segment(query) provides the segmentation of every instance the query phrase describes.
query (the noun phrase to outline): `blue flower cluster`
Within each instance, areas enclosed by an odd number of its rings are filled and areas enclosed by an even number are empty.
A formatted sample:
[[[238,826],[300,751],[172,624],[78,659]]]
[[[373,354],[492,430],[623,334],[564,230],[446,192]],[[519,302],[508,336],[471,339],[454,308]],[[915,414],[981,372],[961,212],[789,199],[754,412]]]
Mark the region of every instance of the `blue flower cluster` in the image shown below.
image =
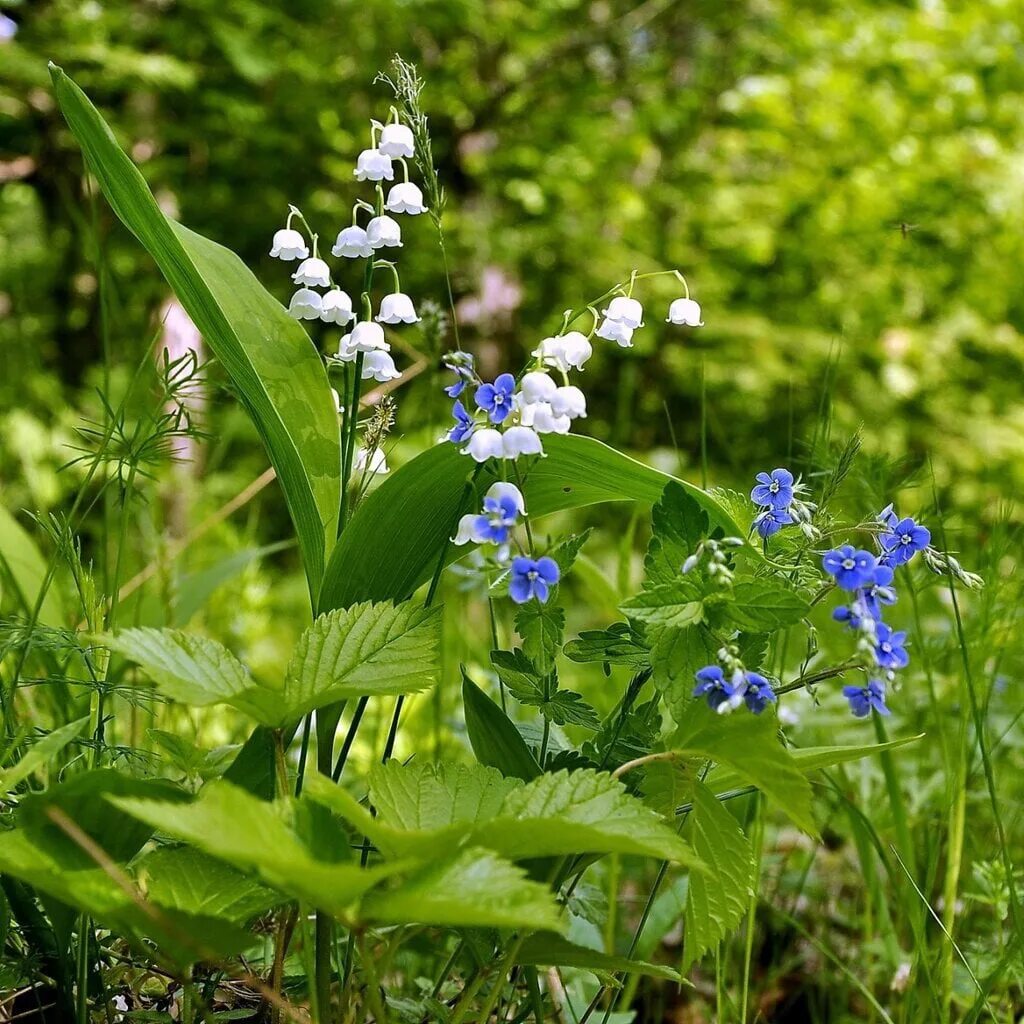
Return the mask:
[[[777,697],[769,681],[763,676],[755,672],[747,671],[738,664],[732,666],[731,677],[727,680],[723,668],[718,665],[707,665],[695,673],[697,684],[692,692],[694,697],[705,697],[710,708],[721,713],[727,713],[744,703],[753,714],[761,714],[770,703],[776,702]]]
[[[878,555],[848,544],[826,552],[822,560],[822,566],[839,588],[852,594],[849,604],[835,609],[832,617],[860,634],[876,666],[886,672],[891,681],[894,673],[909,664],[905,631],[896,631],[883,621],[883,609],[894,604],[898,598],[893,587],[894,569],[910,562],[915,555],[929,548],[931,537],[929,530],[909,517],[899,518],[890,504],[879,516]],[[882,715],[890,714],[885,702],[885,681],[871,678],[865,686],[849,685],[842,689],[855,717],[867,717],[873,710]]]
[[[783,526],[793,523],[790,507],[794,497],[794,478],[792,473],[784,468],[776,468],[771,473],[759,472],[756,478],[757,482],[750,495],[752,501],[761,508],[755,518],[754,525],[759,535],[765,539],[777,533]]]

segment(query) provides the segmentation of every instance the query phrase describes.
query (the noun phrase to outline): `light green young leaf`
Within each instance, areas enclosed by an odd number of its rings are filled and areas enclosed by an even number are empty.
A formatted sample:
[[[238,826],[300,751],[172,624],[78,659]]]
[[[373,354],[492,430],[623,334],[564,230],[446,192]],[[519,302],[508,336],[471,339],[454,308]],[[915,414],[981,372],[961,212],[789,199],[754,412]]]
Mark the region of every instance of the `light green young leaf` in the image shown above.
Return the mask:
[[[34,743],[18,763],[0,773],[0,793],[9,793],[22,781],[39,768],[46,764],[79,735],[89,721],[89,715],[61,726]]]
[[[755,786],[774,802],[801,828],[814,837],[818,834],[812,811],[812,795],[809,783],[793,757],[779,741],[775,716],[769,713],[756,716],[742,709],[731,715],[716,714],[701,703],[692,703],[670,746],[684,754],[700,755],[729,768],[746,784]]]
[[[343,699],[374,695],[393,695],[417,692],[437,683],[440,669],[441,607],[427,608],[409,601],[395,606],[389,602],[374,604],[367,602],[319,616],[299,640],[286,675],[283,699],[289,718],[297,718],[309,711]]]
[[[109,127],[79,87],[55,65],[49,66],[57,101],[113,211],[147,249],[232,380],[264,442],[282,488],[297,533],[314,606],[328,555],[335,541],[340,504],[340,443],[336,411],[323,363],[305,331],[261,285],[241,260],[227,249],[191,231],[164,215],[137,168],[119,147]]]
[[[366,920],[396,924],[415,923],[454,927],[512,928],[531,931],[540,929],[561,932],[568,922],[547,886],[529,879],[523,870],[487,850],[469,848],[442,862],[425,866],[392,888],[372,893],[363,899],[360,912]]]
[[[750,845],[737,822],[705,785],[698,782],[694,785],[693,806],[689,821],[694,849],[708,868],[707,874],[695,873],[690,877],[685,908],[683,959],[681,968],[684,972],[737,926],[745,913],[752,888],[754,867]]]

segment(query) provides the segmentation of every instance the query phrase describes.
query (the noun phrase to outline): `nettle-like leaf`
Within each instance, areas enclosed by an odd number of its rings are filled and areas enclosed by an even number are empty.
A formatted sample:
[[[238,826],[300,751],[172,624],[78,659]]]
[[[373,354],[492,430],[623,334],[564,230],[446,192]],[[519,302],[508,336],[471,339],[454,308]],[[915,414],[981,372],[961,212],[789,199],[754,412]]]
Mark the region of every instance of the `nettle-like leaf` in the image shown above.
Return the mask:
[[[488,850],[470,848],[439,862],[426,865],[394,886],[370,894],[362,902],[359,915],[367,920],[391,924],[419,923],[429,925],[562,931],[568,926],[566,916],[549,887],[529,879],[524,870]]]
[[[693,791],[693,807],[688,820],[694,848],[709,870],[704,874],[694,873],[689,879],[684,918],[684,945],[681,970],[685,971],[738,925],[747,909],[754,879],[754,861],[750,844],[735,819],[706,786],[696,782]]]
[[[533,663],[522,650],[491,652],[491,661],[500,678],[512,696],[523,705],[536,707],[544,717],[559,725],[571,724],[595,730],[601,725],[597,714],[578,692],[559,689],[557,674],[553,669],[546,678],[539,673]]]
[[[652,535],[644,560],[645,588],[673,582],[679,578],[682,564],[695,549],[700,540],[708,535],[710,525],[707,513],[688,490],[674,481],[667,484],[661,497],[652,510]]]
[[[704,617],[704,591],[698,580],[676,574],[676,578],[668,582],[660,583],[642,591],[622,604],[619,609],[630,618],[652,626],[680,629],[700,623]]]
[[[563,638],[565,623],[565,611],[551,600],[546,603],[531,601],[521,606],[515,615],[515,628],[523,643],[523,649],[536,667],[538,672],[545,674],[553,670],[556,656]]]
[[[563,648],[564,655],[576,663],[600,663],[625,665],[635,669],[645,668],[650,662],[649,648],[638,632],[628,623],[616,623],[603,630],[582,631],[577,638],[566,643]]]
[[[667,708],[676,722],[682,722],[693,702],[694,676],[696,671],[707,665],[716,663],[719,644],[710,630],[703,624],[682,629],[671,627],[653,629],[649,638],[652,644],[650,655],[653,682],[663,697]]]
[[[341,699],[375,695],[394,695],[417,692],[436,684],[439,674],[439,654],[441,638],[441,606],[430,608],[411,602],[394,605],[388,602],[373,604],[367,602],[320,616],[299,640],[286,676],[284,698],[290,716],[297,717],[309,711]]]
[[[809,603],[789,586],[760,580],[736,582],[732,588],[727,601],[721,605],[721,613],[725,621],[734,628],[753,632],[773,630],[797,624],[809,611]]]
[[[818,834],[812,811],[812,793],[809,783],[793,757],[779,739],[774,715],[766,712],[758,717],[742,710],[730,715],[717,715],[701,703],[691,704],[671,746],[685,754],[703,756],[732,770],[743,783],[755,786],[782,809],[799,827],[813,836]]]

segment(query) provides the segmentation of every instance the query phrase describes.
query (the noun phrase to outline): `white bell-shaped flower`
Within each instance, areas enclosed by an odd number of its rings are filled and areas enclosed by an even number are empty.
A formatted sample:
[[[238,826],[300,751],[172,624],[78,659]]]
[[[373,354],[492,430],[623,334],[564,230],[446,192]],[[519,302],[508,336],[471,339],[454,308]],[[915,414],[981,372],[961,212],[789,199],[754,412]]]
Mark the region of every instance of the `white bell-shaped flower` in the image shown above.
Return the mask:
[[[379,349],[374,349],[365,353],[361,377],[365,380],[371,378],[380,383],[398,379],[403,375],[397,369],[389,352]]]
[[[425,213],[427,209],[423,203],[423,194],[418,186],[410,182],[401,182],[391,187],[389,191],[385,207],[389,212],[413,215]]]
[[[507,459],[515,459],[522,455],[543,454],[543,447],[540,436],[536,430],[526,426],[521,425],[511,427],[502,435],[503,445],[503,456]]]
[[[390,352],[390,346],[385,339],[383,330],[378,324],[368,321],[364,321],[356,324],[351,332],[343,336],[340,342],[336,358],[344,362],[353,362],[359,353],[369,353],[375,351]]]
[[[503,435],[498,431],[492,428],[484,428],[473,432],[462,452],[469,455],[478,463],[482,463],[491,458],[501,458],[504,454]]]
[[[402,247],[400,224],[389,215],[381,215],[371,219],[367,225],[366,230],[367,241],[373,249],[378,249],[384,247]]]
[[[351,322],[354,317],[352,302],[351,298],[345,291],[335,288],[324,294],[322,298],[320,317],[324,322],[332,323],[344,326]]]
[[[357,158],[357,165],[353,173],[358,181],[393,181],[394,173],[391,157],[377,149],[370,148],[362,151]]]
[[[478,525],[481,516],[478,512],[461,516],[455,536],[451,540],[454,545],[463,545],[469,543],[485,543],[488,539]]]
[[[372,454],[365,448],[360,448],[355,455],[353,463],[353,471],[361,473],[365,471],[371,474],[385,474],[389,472],[385,454],[381,448],[374,448]]]
[[[580,388],[572,385],[558,387],[549,401],[553,412],[557,416],[566,416],[571,419],[587,417],[585,396]]]
[[[508,482],[499,481],[493,484],[485,494],[485,499],[492,499],[496,501],[501,501],[505,499],[510,499],[519,515],[525,515],[525,499],[518,487]]]
[[[608,306],[602,313],[607,319],[623,324],[633,329],[643,326],[643,309],[641,303],[635,299],[623,296],[616,296],[610,302]]]
[[[556,416],[549,402],[537,402],[523,405],[520,410],[520,423],[525,427],[531,428],[539,434],[551,433],[568,434],[571,428],[571,422],[569,416]]]
[[[300,288],[292,295],[287,312],[296,319],[317,320],[322,314],[322,302],[320,294],[308,288]]]
[[[598,328],[596,332],[597,336],[609,340],[615,341],[620,347],[627,348],[632,347],[632,337],[634,328],[617,321],[605,319]]]
[[[317,257],[311,257],[302,261],[296,271],[292,276],[293,281],[300,286],[328,287],[330,283],[330,270],[325,261]]]
[[[404,293],[396,292],[384,296],[381,301],[379,312],[375,319],[380,323],[393,324],[403,323],[410,324],[420,320],[415,311],[411,298]]]
[[[667,322],[678,325],[683,325],[695,327],[704,325],[701,319],[701,306],[695,301],[688,298],[680,298],[673,301],[670,305],[668,312]]]
[[[286,228],[275,232],[270,253],[272,257],[287,261],[299,259],[305,260],[309,255],[309,250],[302,236],[297,230]]]
[[[331,251],[334,256],[350,258],[367,258],[373,256],[373,249],[368,240],[367,233],[363,228],[354,225],[341,230]]]
[[[414,137],[412,131],[408,126],[398,123],[391,123],[384,126],[381,132],[378,148],[380,152],[390,157],[398,157],[411,158],[414,154]]]
[[[543,339],[533,353],[534,357],[541,358],[546,365],[554,367],[564,372],[574,369],[580,370],[593,353],[592,347],[587,337],[579,331],[570,331],[563,335],[554,336]]]
[[[520,390],[523,402],[527,404],[550,401],[557,388],[555,381],[544,371],[530,371],[523,376],[520,382]]]

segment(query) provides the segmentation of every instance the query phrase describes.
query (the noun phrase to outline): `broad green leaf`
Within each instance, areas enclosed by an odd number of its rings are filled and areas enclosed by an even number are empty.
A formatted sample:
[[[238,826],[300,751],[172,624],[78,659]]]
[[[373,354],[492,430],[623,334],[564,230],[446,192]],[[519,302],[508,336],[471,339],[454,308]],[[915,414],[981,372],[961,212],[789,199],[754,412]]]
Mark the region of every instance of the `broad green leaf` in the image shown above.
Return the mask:
[[[673,581],[656,585],[623,602],[619,609],[629,618],[654,626],[680,629],[700,623],[704,617],[703,590],[695,579],[679,576]]]
[[[472,748],[479,762],[498,769],[504,776],[529,780],[541,774],[541,769],[519,732],[498,705],[487,696],[463,671],[463,697],[466,726]]]
[[[722,616],[736,628],[753,632],[770,631],[799,622],[809,611],[809,603],[791,589],[782,585],[760,581],[737,582],[731,592],[731,599],[719,606]]]
[[[923,739],[924,733],[878,744],[812,747],[800,749],[790,748],[789,753],[799,770],[805,774],[844,763],[866,758],[883,751],[895,749]],[[708,783],[720,794],[745,784],[745,779],[733,770],[725,766],[713,771],[708,778]]]
[[[276,785],[275,742],[272,730],[264,726],[258,726],[250,735],[223,775],[225,780],[236,785],[261,800],[270,801],[274,798]]]
[[[609,774],[590,770],[549,772],[508,793],[497,817],[474,832],[474,841],[514,859],[587,853],[617,853],[656,857],[690,865],[696,863],[692,850],[656,813],[626,791],[624,785]]]
[[[590,970],[599,975],[610,975],[614,973],[637,974],[677,982],[682,980],[678,972],[669,967],[607,954],[572,942],[556,934],[540,932],[528,937],[520,947],[515,959],[520,965],[551,967],[572,967]]]
[[[758,716],[741,709],[730,715],[716,714],[702,703],[694,702],[688,709],[684,720],[671,745],[682,753],[703,756],[730,769],[746,784],[755,786],[774,802],[801,828],[814,837],[818,834],[812,811],[812,795],[810,785],[792,755],[779,741],[774,713],[765,713]]]
[[[32,537],[6,508],[0,506],[0,570],[6,570],[6,574],[15,590],[20,611],[26,618],[33,612],[48,572],[47,563]],[[53,627],[63,627],[66,623],[65,613],[59,591],[55,584],[51,583],[41,604],[38,619],[39,623]]]
[[[369,894],[362,902],[360,913],[367,920],[396,924],[415,923],[456,927],[475,927],[562,931],[568,922],[547,886],[529,879],[524,870],[487,850],[469,848],[444,861],[423,867],[392,888]]]
[[[222,918],[242,923],[282,902],[283,896],[251,877],[205,853],[188,846],[163,846],[149,852],[132,865],[136,883],[147,898],[161,906],[193,914]]]
[[[374,604],[367,602],[319,616],[299,640],[287,672],[283,698],[288,718],[297,718],[309,711],[342,699],[374,695],[393,695],[417,692],[438,683],[441,633],[441,607],[427,608],[409,601],[395,606],[389,602]]]
[[[261,285],[240,259],[228,250],[165,217],[133,161],[120,149],[109,127],[80,88],[55,65],[49,66],[57,101],[113,211],[146,248],[232,380],[262,438],[280,482],[296,530],[314,604],[328,556],[336,536],[340,503],[340,442],[336,411],[323,363],[305,331]]]
[[[248,714],[262,724],[280,725],[284,711],[281,691],[272,690],[256,682],[237,658],[222,645],[206,637],[177,630],[144,628],[126,629],[102,640],[105,644],[139,666],[157,685],[161,692],[174,699],[195,706],[228,704]]]
[[[465,486],[473,471],[469,461],[454,444],[442,443],[426,451],[388,477],[383,484],[361,502],[334,549],[325,577],[319,606],[321,610],[347,606],[365,600],[403,600],[431,576],[442,552],[448,562],[462,556],[465,552],[448,544],[463,504]],[[546,456],[531,467],[524,487],[525,505],[534,519],[558,511],[609,501],[630,500],[654,504],[671,478],[620,453],[595,440],[578,435],[544,435]],[[678,482],[727,534],[743,535],[730,516],[709,495],[692,485]],[[473,505],[496,479],[487,467],[477,475]]]
[[[218,780],[206,785],[193,802],[181,803],[122,798],[113,801],[119,808],[166,834],[187,843],[243,871],[253,871],[271,887],[339,916],[361,895],[381,879],[402,866],[400,862],[384,867],[362,868],[347,858],[347,837],[324,828],[325,818],[312,818],[317,827],[308,832],[311,805],[304,800],[262,801],[229,782]]]
[[[371,801],[382,821],[396,827],[409,830],[433,830],[456,824],[474,825],[495,818],[507,794],[519,784],[515,780],[506,779],[496,769],[482,765],[436,764],[415,761],[408,765],[392,760],[371,769],[369,782]]]
[[[738,823],[705,785],[697,782],[694,786],[692,811],[688,820],[694,849],[708,868],[706,874],[695,873],[690,877],[686,902],[683,937],[684,945],[681,970],[685,971],[738,925],[747,909],[753,883],[754,865],[751,847]]]
[[[45,765],[80,734],[90,719],[88,715],[58,728],[35,742],[17,764],[0,773],[0,793],[8,793],[39,768]]]
[[[644,560],[645,588],[672,582],[679,578],[682,566],[687,557],[693,553],[699,541],[707,536],[710,528],[706,507],[702,507],[691,492],[674,480],[667,485],[661,497],[652,509],[652,535]]]

